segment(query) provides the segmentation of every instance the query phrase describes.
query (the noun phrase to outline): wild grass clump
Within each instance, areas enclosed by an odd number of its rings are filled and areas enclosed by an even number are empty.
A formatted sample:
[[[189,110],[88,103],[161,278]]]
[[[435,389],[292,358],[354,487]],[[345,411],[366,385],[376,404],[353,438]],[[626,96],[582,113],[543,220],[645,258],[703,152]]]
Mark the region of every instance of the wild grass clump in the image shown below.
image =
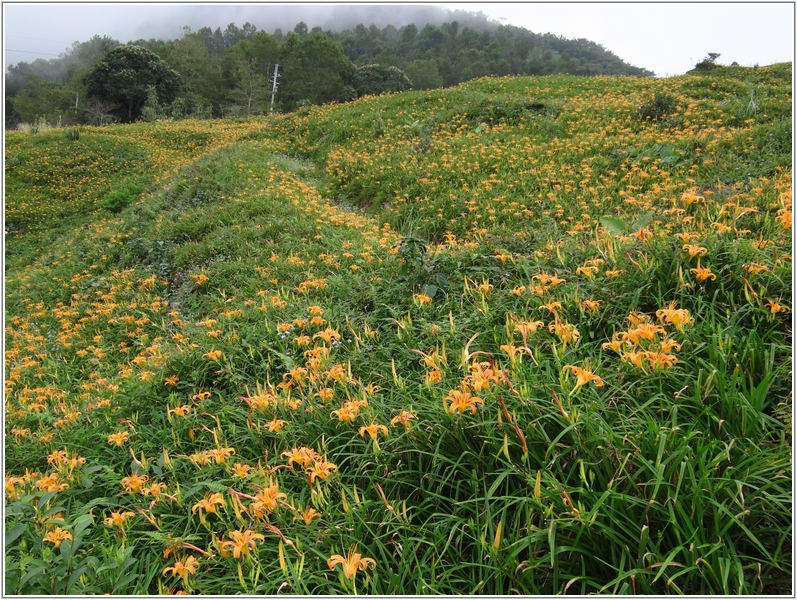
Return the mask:
[[[22,594],[110,593],[297,594],[762,594],[791,592],[791,170],[783,123],[791,117],[790,78],[776,65],[767,71],[657,80],[557,77],[484,79],[447,91],[401,93],[262,120],[206,125],[190,121],[105,128],[129,169],[115,171],[102,186],[88,177],[86,205],[98,206],[108,189],[129,190],[142,182],[138,161],[148,164],[147,194],[113,212],[86,213],[77,227],[55,221],[62,138],[8,136],[8,212],[53,237],[11,236],[6,244],[6,590]],[[754,78],[768,90],[760,110],[741,123],[721,105]],[[665,124],[639,119],[636,107],[660,93],[678,99]],[[70,146],[84,164],[99,164],[110,145],[79,147],[95,135],[85,129]],[[468,118],[476,105],[519,108],[490,122]]]

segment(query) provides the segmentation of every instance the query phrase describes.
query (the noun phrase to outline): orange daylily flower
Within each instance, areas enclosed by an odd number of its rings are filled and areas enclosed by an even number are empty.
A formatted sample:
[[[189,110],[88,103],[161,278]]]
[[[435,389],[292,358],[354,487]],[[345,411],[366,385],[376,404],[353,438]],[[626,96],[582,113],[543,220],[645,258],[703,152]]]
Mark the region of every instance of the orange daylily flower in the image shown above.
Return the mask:
[[[694,273],[696,278],[699,282],[703,282],[707,279],[711,278],[712,281],[717,279],[716,275],[711,271],[710,267],[702,267],[698,265],[698,267],[690,269],[690,272]]]
[[[169,415],[174,414],[180,417],[184,417],[191,411],[192,407],[189,405],[179,405],[174,408],[166,410]]]
[[[110,527],[111,526],[122,527],[128,518],[136,516],[133,512],[129,511],[112,511],[110,516],[104,520],[104,523]]]
[[[693,319],[692,319],[688,310],[686,309],[675,309],[675,304],[673,301],[668,308],[657,310],[656,314],[661,322],[673,324],[678,331],[683,331],[684,326],[692,323]]]
[[[451,390],[445,399],[451,402],[448,409],[451,414],[455,414],[456,412],[463,413],[470,408],[472,414],[475,414],[477,404],[484,404],[484,400],[477,396],[472,396],[469,391]]]
[[[765,304],[770,310],[771,314],[775,314],[781,312],[786,312],[790,310],[787,306],[781,304],[770,299]]]
[[[350,548],[345,557],[340,555],[334,555],[329,558],[327,564],[330,569],[334,569],[335,565],[340,564],[342,565],[344,576],[349,579],[354,579],[359,569],[365,571],[368,567],[375,568],[376,564],[375,560],[371,558],[365,558],[360,554],[356,552],[356,545]]]
[[[223,354],[222,350],[213,349],[212,350],[202,355],[203,358],[207,357],[211,360],[217,361]]]
[[[107,442],[109,444],[115,443],[119,447],[126,441],[128,440],[129,436],[129,432],[123,431],[108,435]]]
[[[315,462],[307,471],[309,483],[312,483],[317,478],[325,480],[332,474],[332,472],[337,470],[337,466],[325,459],[320,459]]]
[[[432,298],[424,293],[413,294],[413,301],[417,306],[430,305],[432,304]]]
[[[302,518],[306,525],[311,525],[313,520],[316,518],[320,518],[322,515],[312,507],[307,507],[300,511],[297,511],[300,517]]]
[[[236,530],[229,533],[230,541],[225,541],[221,543],[221,550],[226,551],[232,548],[233,557],[237,559],[255,549],[257,540],[262,544],[265,538],[262,534],[256,533],[250,530],[242,531]]]
[[[281,457],[288,457],[287,466],[292,469],[292,464],[295,462],[299,464],[302,468],[306,468],[321,457],[314,449],[307,447],[295,447],[290,451],[281,453]]]
[[[204,498],[193,505],[191,512],[194,513],[199,510],[200,522],[206,526],[205,513],[213,513],[219,515],[216,506],[218,504],[224,507],[225,503],[224,499],[221,493],[214,493],[212,494],[206,493]]]
[[[644,353],[645,358],[653,369],[667,369],[672,368],[677,361],[677,356],[663,352],[656,352],[648,351]]]
[[[163,569],[162,576],[166,576],[167,572],[171,571],[172,576],[179,576],[186,585],[187,583],[189,575],[195,574],[199,565],[199,563],[194,556],[189,555],[175,562],[174,566]]]
[[[232,465],[233,471],[233,477],[243,478],[247,477],[249,473],[252,468],[250,465],[242,463],[236,463]]]
[[[287,495],[279,490],[278,484],[265,487],[256,495],[257,501],[261,502],[263,505],[269,512],[277,509],[280,501],[287,499]]]
[[[327,327],[326,329],[314,335],[312,339],[321,339],[327,343],[330,343],[334,340],[340,340],[341,336],[339,332],[331,327]]]
[[[137,493],[148,479],[148,475],[143,475],[133,474],[132,476],[126,477],[121,480],[121,484],[125,490],[130,493]]]
[[[417,418],[416,413],[412,411],[402,410],[400,414],[390,420],[391,427],[399,423],[403,425],[405,429],[409,429],[409,420]]]
[[[565,365],[562,370],[563,372],[568,369],[577,376],[576,386],[571,393],[574,392],[582,386],[587,384],[593,382],[596,387],[600,387],[604,385],[602,379],[598,376],[594,374],[591,370],[582,368],[574,365]]]
[[[281,419],[276,418],[266,423],[266,426],[269,431],[272,432],[280,433],[282,429],[288,422]]]
[[[360,427],[358,431],[361,436],[364,436],[366,432],[370,435],[371,439],[376,439],[379,431],[381,430],[386,436],[388,432],[387,426],[373,422],[367,426]]]
[[[56,527],[56,528],[48,533],[44,536],[43,541],[45,541],[53,543],[55,548],[59,548],[63,541],[67,539],[72,540],[73,537],[71,532],[60,527]]]

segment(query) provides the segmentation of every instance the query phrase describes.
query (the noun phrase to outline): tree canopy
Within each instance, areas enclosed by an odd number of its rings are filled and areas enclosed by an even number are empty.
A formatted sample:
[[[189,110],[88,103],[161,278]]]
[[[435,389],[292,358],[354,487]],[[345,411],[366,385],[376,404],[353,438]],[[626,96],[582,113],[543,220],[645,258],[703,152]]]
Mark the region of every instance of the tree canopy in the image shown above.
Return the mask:
[[[301,22],[286,34],[276,28],[271,35],[249,23],[219,27],[185,28],[176,40],[142,39],[120,46],[118,40],[96,36],[71,48],[57,59],[18,63],[7,68],[5,92],[7,128],[29,118],[64,119],[66,123],[88,119],[87,104],[90,95],[107,105],[118,104],[117,118],[128,121],[138,119],[152,86],[166,118],[261,114],[268,109],[275,63],[280,65],[275,107],[286,112],[306,103],[340,102],[363,95],[408,89],[405,74],[414,89],[429,89],[455,85],[482,76],[571,74],[652,76],[652,72],[626,63],[600,45],[585,39],[570,39],[490,22],[484,15],[453,11],[451,22],[422,21],[398,26],[361,23],[351,29],[327,30]],[[76,111],[75,98],[82,103]]]
[[[408,90],[412,87],[412,83],[403,71],[393,66],[385,66],[377,64],[372,64],[355,68],[352,80],[353,85],[358,97],[369,95],[377,95],[387,92],[399,92]]]
[[[180,90],[180,76],[153,52],[135,45],[123,45],[112,50],[93,66],[83,78],[89,96],[95,96],[103,100],[118,102],[126,112],[126,119],[131,122],[137,118],[148,96],[148,88],[154,88],[161,103],[169,103],[176,98]]]

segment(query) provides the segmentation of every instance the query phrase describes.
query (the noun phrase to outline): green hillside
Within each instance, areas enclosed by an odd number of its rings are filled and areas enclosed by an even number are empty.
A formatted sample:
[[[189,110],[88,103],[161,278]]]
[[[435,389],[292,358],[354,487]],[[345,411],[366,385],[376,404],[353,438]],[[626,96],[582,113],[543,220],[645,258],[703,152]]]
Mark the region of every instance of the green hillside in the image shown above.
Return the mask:
[[[249,119],[120,125],[6,133],[6,270],[5,405],[6,594],[342,594],[791,594],[792,532],[791,408],[792,86],[790,63],[758,68],[733,67],[668,79],[568,76],[481,78],[451,89],[409,92]]]

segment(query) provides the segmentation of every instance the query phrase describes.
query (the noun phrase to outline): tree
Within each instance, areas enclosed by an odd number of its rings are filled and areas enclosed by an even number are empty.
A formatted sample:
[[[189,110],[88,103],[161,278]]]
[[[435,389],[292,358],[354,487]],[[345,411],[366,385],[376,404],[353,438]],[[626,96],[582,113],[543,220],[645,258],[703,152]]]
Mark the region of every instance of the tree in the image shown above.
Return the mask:
[[[201,43],[203,44],[210,54],[216,57],[221,57],[224,51],[224,41],[223,36],[219,27],[213,32],[210,27],[203,27],[198,30],[196,34]]]
[[[237,112],[244,112],[247,116],[262,110],[261,102],[270,89],[267,77],[273,72],[274,64],[279,61],[279,46],[274,37],[262,31],[253,34],[249,40],[242,40],[224,52],[223,67],[229,90],[231,90],[230,99],[235,103]]]
[[[43,118],[48,121],[67,114],[75,104],[75,93],[66,86],[53,82],[48,82],[35,75],[29,75],[29,89],[24,89],[10,99],[13,109],[23,122],[33,122],[38,118]]]
[[[251,50],[250,58],[255,60],[258,68],[263,73],[271,73],[275,63],[279,62],[279,55],[280,51],[278,43],[274,37],[262,31],[254,34],[249,42]]]
[[[267,92],[267,78],[261,73],[260,73],[254,60],[247,60],[242,58],[237,61],[234,66],[234,70],[232,74],[236,83],[235,87],[232,91],[232,95],[235,100],[240,102],[236,105],[241,107],[245,112],[246,116],[261,112],[262,108],[261,102],[264,98]]]
[[[70,78],[82,78],[92,65],[105,56],[109,52],[120,45],[119,41],[107,36],[103,36],[95,35],[87,41],[81,43],[75,42],[64,57],[65,61],[68,65],[68,73]]]
[[[439,73],[436,63],[432,60],[415,60],[406,67],[405,72],[411,81],[414,89],[422,90],[423,89],[432,89],[442,87],[443,80]]]
[[[399,92],[409,90],[412,86],[411,82],[407,77],[404,72],[393,66],[384,66],[375,64],[356,67],[352,79],[353,85],[358,97],[366,95],[377,95],[387,92]]]
[[[129,45],[123,45],[112,50],[89,70],[84,79],[88,96],[95,96],[102,100],[119,103],[125,110],[127,121],[133,121],[138,117],[148,95],[148,87],[154,87],[160,101],[165,104],[172,102],[177,96],[180,90],[180,76],[155,54],[141,47]]]
[[[106,118],[115,110],[121,106],[119,104],[109,101],[94,97],[84,104],[81,108],[88,113],[96,118],[98,122],[98,125],[102,126]]]
[[[720,55],[719,53],[713,52],[709,52],[706,58],[697,63],[694,68],[695,71],[706,71],[715,69],[719,66],[716,62]]]
[[[181,39],[166,43],[159,53],[161,57],[167,65],[179,74],[182,82],[180,96],[186,99],[189,111],[200,103],[206,105],[218,107],[223,99],[221,59],[211,54],[201,40],[198,34],[189,33]]]
[[[431,51],[432,55],[437,56],[442,50],[447,41],[447,37],[444,31],[431,24],[426,24],[418,36],[418,45],[419,49],[422,54]]]
[[[355,90],[348,85],[354,70],[354,66],[344,53],[341,45],[323,33],[312,33],[302,40],[297,33],[291,31],[280,49],[281,76],[278,97],[282,110],[292,110],[305,100],[315,104],[345,101],[355,97]]]
[[[150,86],[147,91],[147,98],[141,112],[141,120],[148,122],[153,122],[165,118],[164,108],[160,104],[157,97],[157,93],[154,87]]]
[[[308,34],[308,26],[304,21],[300,21],[294,28],[294,32],[303,40]]]

